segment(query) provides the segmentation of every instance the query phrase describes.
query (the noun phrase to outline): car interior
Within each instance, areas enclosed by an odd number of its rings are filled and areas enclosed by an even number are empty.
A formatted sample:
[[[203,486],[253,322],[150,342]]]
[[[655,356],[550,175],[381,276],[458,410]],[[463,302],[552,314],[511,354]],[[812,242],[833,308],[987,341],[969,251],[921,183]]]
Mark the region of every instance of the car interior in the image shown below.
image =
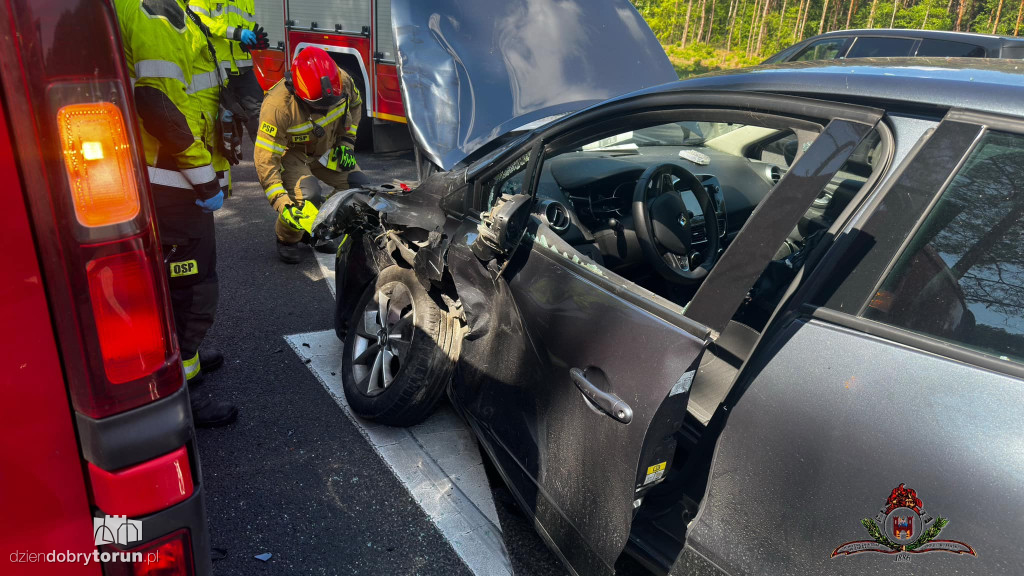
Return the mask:
[[[682,273],[696,270],[703,262],[717,260],[765,197],[816,138],[817,130],[797,120],[790,126],[780,125],[777,118],[770,126],[716,121],[682,121],[649,125],[578,143],[548,154],[542,161],[536,192],[535,217],[573,249],[579,261],[597,267],[685,309],[704,277],[679,277],[659,273],[658,264],[642,247],[641,233],[634,208],[638,181],[649,168],[667,164],[682,169],[651,182],[643,200],[652,221],[657,256],[671,269]],[[763,328],[789,280],[795,276],[809,252],[868,181],[883,152],[881,138],[876,131],[866,138],[801,218],[736,315],[736,320],[758,331]],[[500,195],[524,193],[525,157],[484,184],[488,209]],[[709,198],[716,220],[708,223],[697,191],[692,189],[684,173],[695,175]],[[717,228],[717,241],[708,238],[708,227]],[[687,226],[667,229],[681,218]],[[678,196],[679,202],[660,199],[665,195]],[[678,233],[689,236],[676,243]]]
[[[588,137],[548,143],[537,177],[533,213],[537,231],[533,240],[646,300],[685,317],[688,305],[703,281],[762,202],[811,145],[823,128],[805,121],[747,114],[743,123],[701,115],[700,119],[668,122],[636,121],[633,129],[623,131],[621,118],[615,130],[588,131]],[[866,137],[806,211],[762,272],[728,325],[705,354],[691,388],[685,423],[678,434],[677,462],[710,461],[710,455],[696,457],[712,417],[731,390],[742,365],[816,247],[842,217],[857,205],[879,172],[888,153],[887,139],[875,130]],[[674,526],[696,510],[702,493],[701,470],[683,470],[686,496],[679,501],[679,490],[664,491],[675,504],[645,508],[660,511],[685,509],[683,515],[656,529],[665,534],[683,534],[686,526]],[[525,178],[529,152],[481,185],[487,209],[502,195],[532,193]],[[644,248],[645,225],[649,247]],[[656,518],[652,527],[666,519]]]

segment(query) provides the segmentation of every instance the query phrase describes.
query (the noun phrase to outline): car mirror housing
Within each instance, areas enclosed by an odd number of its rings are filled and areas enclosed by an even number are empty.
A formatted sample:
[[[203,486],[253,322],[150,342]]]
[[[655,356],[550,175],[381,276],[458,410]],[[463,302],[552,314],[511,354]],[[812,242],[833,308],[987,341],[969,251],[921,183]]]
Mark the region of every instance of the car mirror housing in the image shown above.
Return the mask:
[[[489,211],[481,213],[481,221],[477,228],[480,241],[473,243],[473,250],[477,257],[484,261],[492,260],[499,256],[508,257],[513,253],[518,246],[525,232],[527,222],[533,202],[533,196],[526,194],[509,195],[505,194],[500,197]]]

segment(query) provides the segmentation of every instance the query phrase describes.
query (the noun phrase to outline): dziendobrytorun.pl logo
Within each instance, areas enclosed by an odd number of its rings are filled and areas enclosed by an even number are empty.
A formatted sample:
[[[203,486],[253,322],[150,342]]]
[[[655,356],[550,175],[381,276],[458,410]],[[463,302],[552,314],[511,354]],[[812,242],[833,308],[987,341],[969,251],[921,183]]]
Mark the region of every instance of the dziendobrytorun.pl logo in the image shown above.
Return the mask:
[[[146,552],[106,551],[94,550],[87,552],[64,551],[34,552],[20,550],[11,553],[9,559],[11,563],[69,563],[87,565],[95,563],[129,562],[150,564],[159,562],[159,551]],[[126,516],[105,516],[94,518],[93,527],[94,542],[97,546],[106,545],[116,545],[127,546],[143,539],[142,521],[128,519]]]

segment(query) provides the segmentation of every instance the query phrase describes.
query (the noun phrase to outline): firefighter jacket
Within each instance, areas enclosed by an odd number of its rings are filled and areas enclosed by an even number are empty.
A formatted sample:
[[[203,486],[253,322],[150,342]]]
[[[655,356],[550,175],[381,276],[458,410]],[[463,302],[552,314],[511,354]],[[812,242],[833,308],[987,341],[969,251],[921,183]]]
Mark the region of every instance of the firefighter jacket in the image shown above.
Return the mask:
[[[282,157],[286,155],[300,155],[303,162],[314,162],[330,150],[338,146],[354,147],[359,123],[362,117],[363,104],[360,92],[350,76],[339,68],[345,95],[336,106],[323,113],[315,112],[292,93],[285,80],[272,87],[265,97],[261,110],[259,130],[255,144],[254,159],[258,177],[268,200],[273,206],[277,197],[287,192],[282,182]]]
[[[237,34],[243,29],[252,30],[256,24],[254,0],[189,0],[189,6],[210,30],[215,50],[226,80],[228,72],[237,73],[253,66],[251,55],[243,50]]]
[[[204,139],[207,130],[200,100],[197,95],[202,76],[200,63],[204,58],[208,69],[212,60],[202,31],[187,14],[184,0],[115,0],[124,53],[132,83],[150,181],[154,185],[155,199],[162,232],[170,221],[183,222],[202,216],[194,200],[211,198],[220,192],[218,178],[211,164],[211,154]],[[177,231],[187,235],[187,230]]]

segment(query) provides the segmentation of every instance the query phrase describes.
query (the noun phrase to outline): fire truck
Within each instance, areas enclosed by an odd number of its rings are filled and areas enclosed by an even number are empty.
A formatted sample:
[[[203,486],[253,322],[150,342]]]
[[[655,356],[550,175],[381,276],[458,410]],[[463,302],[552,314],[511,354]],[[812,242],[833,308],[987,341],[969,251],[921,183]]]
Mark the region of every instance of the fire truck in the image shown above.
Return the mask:
[[[8,0],[0,3],[0,214],[4,253],[0,303],[0,500],[4,528],[0,529],[0,575],[209,576],[212,572],[203,483],[187,388],[175,336],[166,276],[129,79],[122,55],[118,26],[111,0]]]
[[[365,115],[359,131],[358,149],[382,152],[411,148],[400,88],[391,20],[391,0],[255,0],[255,20],[266,29],[272,46],[278,48],[253,55],[258,77],[265,90],[280,80],[297,52],[306,47],[316,46],[326,50],[362,89]]]

